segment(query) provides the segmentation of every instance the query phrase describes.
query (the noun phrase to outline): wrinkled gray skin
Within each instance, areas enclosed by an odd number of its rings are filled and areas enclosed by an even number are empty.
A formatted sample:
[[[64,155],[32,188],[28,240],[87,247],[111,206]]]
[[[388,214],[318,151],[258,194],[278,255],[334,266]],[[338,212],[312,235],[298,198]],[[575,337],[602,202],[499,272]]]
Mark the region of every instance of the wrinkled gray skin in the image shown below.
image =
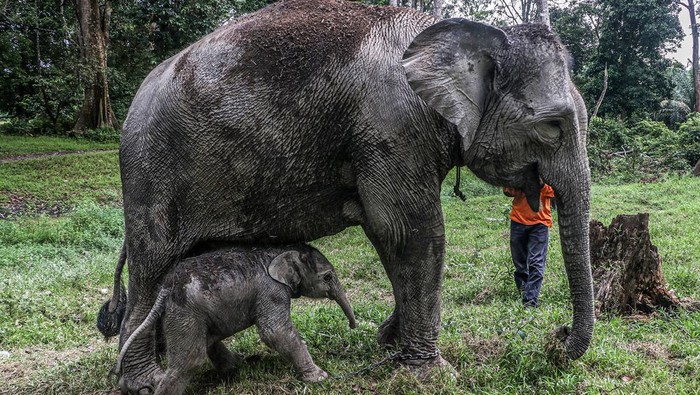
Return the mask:
[[[290,1],[278,3],[225,25],[155,68],[140,87],[124,124],[120,152],[126,231],[130,257],[129,303],[121,334],[123,342],[143,320],[156,299],[159,278],[182,256],[202,242],[217,240],[285,243],[312,240],[359,224],[375,247],[393,287],[395,310],[379,329],[378,340],[384,344],[397,344],[403,352],[425,357],[404,362],[421,377],[446,362],[436,354],[440,320],[445,234],[440,198],[440,185],[451,168],[464,165],[490,184],[524,189],[533,208],[538,209],[538,177],[555,188],[559,210],[559,229],[573,305],[573,327],[559,330],[567,355],[574,360],[587,350],[593,331],[593,305],[588,240],[590,174],[585,147],[586,110],[569,76],[568,55],[559,41],[544,26],[524,25],[501,29],[461,19],[439,20],[405,8],[377,7],[332,0]],[[138,386],[140,376],[153,363],[151,339],[143,335],[134,342],[123,373],[126,384]]]
[[[162,329],[166,344],[167,370],[154,372],[148,390],[155,388],[155,394],[182,394],[192,374],[208,357],[220,372],[227,373],[235,369],[242,359],[228,350],[221,340],[255,324],[263,341],[293,363],[296,370],[304,381],[320,381],[328,377],[327,373],[315,365],[302,338],[292,324],[290,315],[291,299],[301,296],[332,299],[339,304],[348,318],[350,327],[357,326],[351,306],[331,264],[318,250],[306,245],[263,248],[237,247],[208,253],[181,261],[164,279],[164,284],[150,313],[122,347],[115,370],[120,371],[125,357],[129,355],[132,342],[142,333],[153,328],[162,313]]]

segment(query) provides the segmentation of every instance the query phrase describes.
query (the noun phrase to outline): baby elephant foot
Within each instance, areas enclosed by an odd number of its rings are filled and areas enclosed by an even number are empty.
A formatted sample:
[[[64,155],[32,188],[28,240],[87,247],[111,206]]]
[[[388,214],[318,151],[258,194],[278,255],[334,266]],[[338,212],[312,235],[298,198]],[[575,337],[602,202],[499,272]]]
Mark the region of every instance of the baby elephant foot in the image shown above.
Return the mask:
[[[328,373],[316,366],[314,370],[309,372],[305,372],[301,374],[301,379],[306,382],[319,382],[324,380],[328,377]]]
[[[230,376],[236,373],[239,366],[243,363],[244,359],[242,355],[237,353],[232,352],[225,347],[222,342],[216,342],[208,351],[208,355],[219,374],[225,376]]]

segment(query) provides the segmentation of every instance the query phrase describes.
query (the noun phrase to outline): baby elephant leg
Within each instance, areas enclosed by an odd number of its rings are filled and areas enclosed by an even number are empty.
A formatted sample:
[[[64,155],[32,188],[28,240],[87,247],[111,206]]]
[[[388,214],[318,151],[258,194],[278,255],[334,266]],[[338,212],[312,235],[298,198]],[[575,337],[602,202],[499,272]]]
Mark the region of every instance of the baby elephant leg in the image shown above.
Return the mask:
[[[312,382],[316,382],[321,381],[327,378],[328,374],[314,363],[303,340],[292,324],[288,310],[285,319],[280,320],[278,315],[276,319],[258,321],[258,330],[262,340],[270,347],[278,352],[284,357],[292,362],[297,372],[303,381]]]
[[[202,324],[186,318],[170,319],[166,316],[164,323],[167,347],[167,355],[168,367],[156,388],[155,395],[179,395],[184,393],[190,379],[196,368],[200,366],[206,361],[207,355],[206,327]]]
[[[232,352],[220,341],[215,341],[209,348],[207,352],[209,358],[218,372],[223,375],[231,375],[243,361],[243,359],[241,355]]]

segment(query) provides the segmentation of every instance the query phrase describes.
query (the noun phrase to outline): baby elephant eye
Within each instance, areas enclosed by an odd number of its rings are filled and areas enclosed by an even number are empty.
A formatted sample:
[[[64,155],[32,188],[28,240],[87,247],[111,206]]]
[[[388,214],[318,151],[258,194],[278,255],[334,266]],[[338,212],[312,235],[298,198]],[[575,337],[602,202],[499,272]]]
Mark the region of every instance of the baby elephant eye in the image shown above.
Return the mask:
[[[330,273],[326,273],[323,277],[323,281],[329,283],[333,281],[333,277],[332,273],[328,272]]]

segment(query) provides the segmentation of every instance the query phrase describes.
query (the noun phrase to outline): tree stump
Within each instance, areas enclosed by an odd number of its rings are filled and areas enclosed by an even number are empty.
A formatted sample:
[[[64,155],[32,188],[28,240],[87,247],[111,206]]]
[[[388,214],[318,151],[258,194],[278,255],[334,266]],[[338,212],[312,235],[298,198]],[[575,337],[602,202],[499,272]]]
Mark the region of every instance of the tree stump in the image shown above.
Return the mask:
[[[596,313],[610,312],[620,314],[651,313],[660,308],[670,309],[685,305],[668,287],[661,268],[662,261],[657,249],[650,241],[649,230],[649,213],[642,213],[635,215],[618,215],[607,228],[600,222],[592,220],[590,224],[590,247],[596,305]]]

